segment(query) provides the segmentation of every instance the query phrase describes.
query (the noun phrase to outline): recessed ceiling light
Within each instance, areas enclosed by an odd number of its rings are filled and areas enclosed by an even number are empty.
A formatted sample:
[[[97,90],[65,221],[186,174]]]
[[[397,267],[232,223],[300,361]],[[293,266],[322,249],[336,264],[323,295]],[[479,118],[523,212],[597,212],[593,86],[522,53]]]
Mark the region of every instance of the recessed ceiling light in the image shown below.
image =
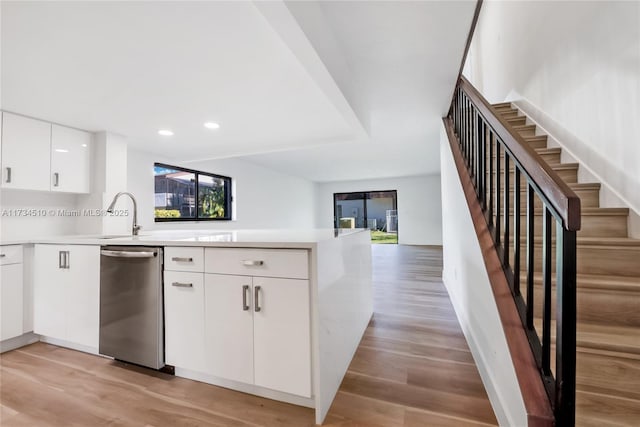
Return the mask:
[[[218,123],[212,122],[205,122],[204,125],[206,128],[211,129],[216,129],[220,128],[220,125]]]
[[[166,129],[162,129],[158,131],[158,134],[164,136],[172,136],[175,134],[170,130]]]

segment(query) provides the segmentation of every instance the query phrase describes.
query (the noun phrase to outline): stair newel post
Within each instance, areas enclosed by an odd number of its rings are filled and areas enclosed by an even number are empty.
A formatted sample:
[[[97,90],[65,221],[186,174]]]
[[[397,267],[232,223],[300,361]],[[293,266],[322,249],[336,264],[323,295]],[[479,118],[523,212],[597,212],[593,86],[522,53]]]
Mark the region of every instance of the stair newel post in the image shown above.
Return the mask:
[[[556,426],[575,426],[576,356],[576,294],[577,290],[576,283],[577,266],[576,261],[576,231],[566,229],[558,223],[556,233],[556,274],[557,278],[556,313],[556,367],[555,378],[556,382],[555,397]]]

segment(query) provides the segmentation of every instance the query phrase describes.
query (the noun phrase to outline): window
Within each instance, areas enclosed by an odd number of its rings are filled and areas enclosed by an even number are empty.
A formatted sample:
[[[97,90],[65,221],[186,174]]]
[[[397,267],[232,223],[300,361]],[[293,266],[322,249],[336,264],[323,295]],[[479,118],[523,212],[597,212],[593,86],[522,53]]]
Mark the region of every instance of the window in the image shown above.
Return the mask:
[[[367,228],[371,231],[372,243],[398,243],[397,190],[390,191],[378,191],[343,193],[334,193],[334,220],[335,228]]]
[[[155,221],[193,221],[216,220],[231,220],[231,178],[159,163],[154,163],[155,205]]]

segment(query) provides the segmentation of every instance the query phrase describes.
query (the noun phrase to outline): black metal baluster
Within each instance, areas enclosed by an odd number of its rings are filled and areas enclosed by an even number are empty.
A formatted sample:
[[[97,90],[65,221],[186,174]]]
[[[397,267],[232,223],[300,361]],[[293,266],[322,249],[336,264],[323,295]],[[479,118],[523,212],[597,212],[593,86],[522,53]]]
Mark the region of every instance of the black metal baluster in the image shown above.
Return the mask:
[[[534,326],[533,320],[534,318],[534,277],[535,264],[534,266],[535,245],[534,234],[535,230],[534,191],[531,185],[528,182],[527,187],[527,271],[527,294],[526,305],[527,309],[526,318],[526,327],[533,330]]]
[[[480,130],[480,158],[481,158],[479,174],[480,178],[480,186],[481,204],[483,212],[486,211],[486,149],[486,126],[484,120],[481,119]]]
[[[513,288],[515,295],[520,295],[520,272],[521,234],[521,174],[518,166],[516,163],[514,174],[514,223],[514,249],[513,272]]]
[[[576,236],[576,232],[567,230],[558,222],[556,228],[556,281],[557,292],[556,299],[556,367],[555,377],[556,417],[556,426],[575,426],[576,350]]]
[[[544,299],[543,306],[542,345],[542,370],[545,375],[551,375],[550,363],[551,345],[551,289],[552,285],[551,281],[552,259],[552,216],[546,204],[543,209],[543,244],[542,248],[543,266],[542,265]]]
[[[502,261],[504,266],[509,266],[509,254],[510,232],[510,182],[510,157],[505,147],[504,154],[504,199],[503,197],[504,221],[503,248],[504,248]]]
[[[496,186],[496,193],[495,198],[496,208],[495,206],[496,217],[494,226],[495,228],[495,232],[494,241],[499,248],[501,241],[501,173],[501,154],[502,144],[499,138],[496,135],[496,168],[495,172]]]
[[[494,199],[493,195],[494,189],[494,179],[493,175],[494,169],[494,135],[491,129],[489,129],[489,151],[488,160],[489,164],[488,171],[489,188],[488,193],[488,214],[487,216],[489,224],[489,228],[492,229],[493,227],[493,203]]]

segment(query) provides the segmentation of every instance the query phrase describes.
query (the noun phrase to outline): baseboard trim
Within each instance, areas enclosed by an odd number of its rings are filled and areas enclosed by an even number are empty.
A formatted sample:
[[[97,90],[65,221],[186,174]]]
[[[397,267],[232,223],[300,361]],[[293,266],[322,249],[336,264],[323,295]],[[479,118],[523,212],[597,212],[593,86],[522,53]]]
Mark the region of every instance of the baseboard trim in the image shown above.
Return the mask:
[[[239,382],[218,377],[204,373],[177,367],[175,367],[175,376],[189,379],[242,392],[270,399],[310,408],[315,408],[315,401],[312,397],[308,398],[294,395],[265,388],[254,385]]]
[[[11,338],[0,342],[0,353],[6,352],[38,342],[40,340],[40,336],[31,332],[29,332],[24,334],[17,337]]]

